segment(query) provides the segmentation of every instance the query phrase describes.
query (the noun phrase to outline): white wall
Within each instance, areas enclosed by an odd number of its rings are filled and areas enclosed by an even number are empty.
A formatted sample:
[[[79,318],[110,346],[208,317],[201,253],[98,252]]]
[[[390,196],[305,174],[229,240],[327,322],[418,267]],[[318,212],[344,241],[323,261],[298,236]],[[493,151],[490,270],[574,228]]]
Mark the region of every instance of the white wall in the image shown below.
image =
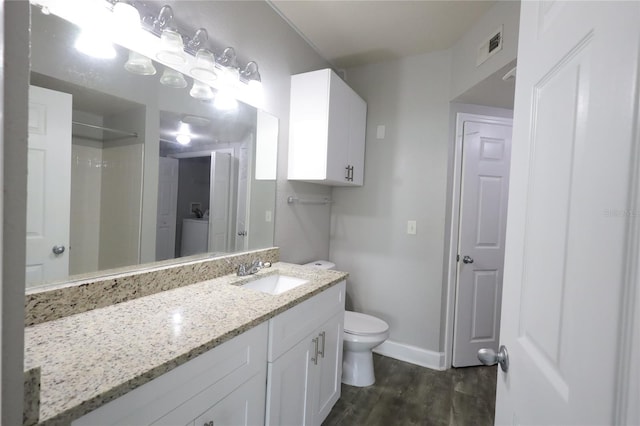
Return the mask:
[[[452,48],[451,89],[451,100],[455,99],[477,84],[516,59],[518,39],[520,6],[520,1],[513,0],[511,1],[497,1],[493,7],[478,20]],[[501,25],[503,25],[503,49],[491,57],[480,66],[476,66],[477,47]]]
[[[390,323],[390,340],[432,351],[439,351],[445,206],[446,192],[451,59],[449,51],[441,51],[347,70],[348,83],[368,104],[364,187],[357,188],[333,188],[330,258],[341,269],[351,273],[347,286],[348,300],[355,310],[376,315]],[[407,220],[417,220],[417,235],[406,235]],[[386,136],[384,140],[375,139],[377,125],[386,125]]]

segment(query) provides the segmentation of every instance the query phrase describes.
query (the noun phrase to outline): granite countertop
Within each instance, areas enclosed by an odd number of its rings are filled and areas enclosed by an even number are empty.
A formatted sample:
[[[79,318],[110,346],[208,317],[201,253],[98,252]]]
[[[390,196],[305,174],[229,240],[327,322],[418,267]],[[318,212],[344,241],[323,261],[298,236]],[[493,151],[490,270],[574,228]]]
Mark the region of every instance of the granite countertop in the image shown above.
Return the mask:
[[[46,424],[67,424],[79,417],[184,363],[345,279],[348,274],[338,271],[317,269],[279,262],[248,277],[226,276],[35,325],[25,329],[25,370],[40,367],[40,401],[39,422]],[[240,287],[235,284],[278,272],[282,274],[307,279],[309,283],[278,295],[271,295]]]

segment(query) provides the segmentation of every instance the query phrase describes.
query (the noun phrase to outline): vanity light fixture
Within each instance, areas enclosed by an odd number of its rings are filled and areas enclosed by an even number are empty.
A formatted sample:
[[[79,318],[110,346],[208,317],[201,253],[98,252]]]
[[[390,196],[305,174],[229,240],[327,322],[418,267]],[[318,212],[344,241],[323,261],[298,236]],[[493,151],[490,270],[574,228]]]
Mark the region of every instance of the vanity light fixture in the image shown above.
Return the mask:
[[[173,88],[181,89],[187,87],[187,82],[183,75],[179,72],[169,67],[165,67],[163,74],[160,79],[160,83],[166,86]]]
[[[218,63],[224,68],[225,74],[225,80],[230,84],[239,80],[239,71],[235,49],[232,47],[226,47],[220,57],[219,56]]]
[[[191,69],[191,74],[196,78],[205,81],[213,81],[217,79],[217,74],[215,70],[215,58],[213,53],[206,49],[199,49],[196,54],[196,66]]]
[[[193,37],[189,39],[187,38],[186,46],[185,47],[186,51],[192,54],[196,54],[200,49],[204,48],[208,40],[208,33],[205,28],[200,28],[195,32]]]
[[[131,3],[120,0],[113,7],[113,14],[114,18],[118,24],[120,30],[127,32],[131,36],[135,36],[136,31],[140,30],[140,15],[138,11]]]
[[[160,38],[160,49],[156,54],[157,59],[165,63],[172,65],[181,65],[187,62],[184,51],[184,45],[182,35],[174,28],[169,27],[164,29],[163,28]]]
[[[124,66],[126,70],[134,74],[141,75],[155,75],[157,71],[153,64],[151,60],[145,56],[133,51],[130,51],[128,59]]]
[[[261,77],[259,72],[257,63],[254,61],[250,61],[252,62],[247,63],[246,67],[240,72],[240,80],[247,83],[251,87],[261,87]]]
[[[165,28],[169,27],[173,20],[173,11],[171,7],[165,4],[160,10],[157,17],[149,15],[144,17],[142,21],[143,25],[149,29],[153,33],[159,36]]]
[[[205,101],[209,101],[214,98],[214,94],[210,86],[203,82],[193,79],[193,85],[189,93],[191,97],[200,100]]]

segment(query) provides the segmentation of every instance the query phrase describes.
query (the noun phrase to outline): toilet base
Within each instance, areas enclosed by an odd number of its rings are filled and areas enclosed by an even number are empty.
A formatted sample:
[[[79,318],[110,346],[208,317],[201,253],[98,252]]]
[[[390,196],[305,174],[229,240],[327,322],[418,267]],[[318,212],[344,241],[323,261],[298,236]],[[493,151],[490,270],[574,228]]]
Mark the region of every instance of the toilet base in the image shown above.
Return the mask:
[[[353,386],[362,387],[373,385],[375,383],[372,350],[359,352],[343,351],[342,383]]]

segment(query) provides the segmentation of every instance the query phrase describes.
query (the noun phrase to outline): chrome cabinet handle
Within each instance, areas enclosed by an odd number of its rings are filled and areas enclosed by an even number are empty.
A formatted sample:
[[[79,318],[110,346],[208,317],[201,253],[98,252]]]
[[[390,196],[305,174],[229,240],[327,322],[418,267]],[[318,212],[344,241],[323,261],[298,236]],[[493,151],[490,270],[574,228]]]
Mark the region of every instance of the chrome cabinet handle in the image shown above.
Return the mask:
[[[318,361],[319,338],[317,337],[311,340],[313,341],[315,348],[315,353],[313,357],[311,359],[314,363],[314,365],[317,365]]]
[[[474,259],[467,255],[466,254],[463,258],[463,263],[467,264],[471,264],[474,263]]]
[[[247,235],[247,231],[240,231],[236,234],[239,236],[245,236]]]
[[[63,245],[55,245],[54,247],[53,245],[52,251],[55,255],[59,255],[63,254],[65,250],[65,246]]]
[[[347,171],[345,178],[346,181],[353,181],[353,176],[354,166],[349,165],[345,167],[346,173]]]
[[[321,349],[319,352],[323,359],[325,356],[325,348],[326,332],[324,331],[319,334],[319,335],[322,339]]]
[[[478,358],[482,364],[489,366],[494,365],[498,363],[503,371],[503,372],[507,372],[509,367],[509,356],[506,348],[504,345],[501,345],[497,354],[493,349],[485,348],[478,350]]]

